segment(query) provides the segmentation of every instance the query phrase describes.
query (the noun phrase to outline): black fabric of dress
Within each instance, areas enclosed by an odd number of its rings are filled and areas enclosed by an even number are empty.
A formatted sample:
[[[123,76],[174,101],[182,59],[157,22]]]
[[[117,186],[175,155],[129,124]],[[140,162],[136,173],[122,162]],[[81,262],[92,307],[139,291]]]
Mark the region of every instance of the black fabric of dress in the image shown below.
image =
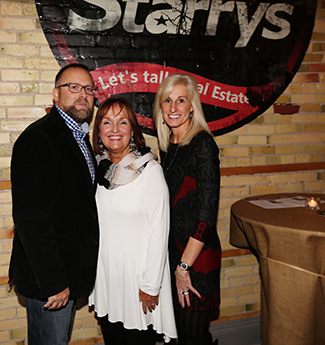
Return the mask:
[[[219,199],[220,181],[219,158],[219,150],[213,138],[206,131],[201,131],[192,140],[189,145],[183,146],[170,143],[167,153],[161,151],[161,160],[170,194],[171,216],[171,223],[169,241],[169,253],[174,303],[178,303],[178,299],[174,273],[190,236],[206,244],[196,260],[190,273],[192,284],[201,294],[201,300],[190,291],[190,298],[191,306],[186,308],[193,311],[206,311],[218,309],[220,302],[220,275],[221,249],[216,227]]]

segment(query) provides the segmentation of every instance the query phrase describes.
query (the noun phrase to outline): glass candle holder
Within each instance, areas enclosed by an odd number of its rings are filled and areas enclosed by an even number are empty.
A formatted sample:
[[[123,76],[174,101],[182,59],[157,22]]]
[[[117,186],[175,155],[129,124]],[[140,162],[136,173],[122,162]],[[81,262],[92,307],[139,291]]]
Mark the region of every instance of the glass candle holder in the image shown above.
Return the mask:
[[[319,198],[309,197],[311,198],[306,198],[305,205],[305,207],[309,209],[313,209],[315,210],[319,209],[320,201],[320,199]]]

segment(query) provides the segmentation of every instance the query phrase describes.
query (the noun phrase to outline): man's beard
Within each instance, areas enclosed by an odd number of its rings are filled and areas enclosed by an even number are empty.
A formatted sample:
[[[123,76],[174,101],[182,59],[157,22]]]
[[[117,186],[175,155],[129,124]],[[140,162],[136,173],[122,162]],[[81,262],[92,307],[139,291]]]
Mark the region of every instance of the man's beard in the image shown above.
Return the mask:
[[[92,119],[93,111],[89,106],[89,105],[90,104],[86,103],[88,107],[87,109],[79,109],[81,110],[76,109],[75,105],[70,106],[65,109],[61,109],[63,110],[73,119],[78,123],[81,124],[85,122],[90,123]]]

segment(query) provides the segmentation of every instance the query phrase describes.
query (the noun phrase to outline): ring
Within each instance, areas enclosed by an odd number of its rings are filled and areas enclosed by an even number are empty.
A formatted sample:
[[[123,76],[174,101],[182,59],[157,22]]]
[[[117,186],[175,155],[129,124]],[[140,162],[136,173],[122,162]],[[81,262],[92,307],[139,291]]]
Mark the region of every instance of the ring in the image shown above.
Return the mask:
[[[155,303],[152,303],[153,308],[155,305]]]
[[[186,292],[183,292],[184,295],[188,295],[189,293],[188,289]]]

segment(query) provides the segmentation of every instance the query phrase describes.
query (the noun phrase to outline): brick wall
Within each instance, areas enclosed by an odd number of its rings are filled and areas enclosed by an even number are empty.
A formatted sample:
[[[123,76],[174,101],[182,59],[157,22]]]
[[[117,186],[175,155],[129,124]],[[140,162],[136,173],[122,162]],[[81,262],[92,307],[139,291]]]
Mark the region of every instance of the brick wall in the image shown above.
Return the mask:
[[[226,135],[215,138],[220,148],[222,173],[222,184],[218,228],[223,250],[222,273],[221,277],[222,295],[219,322],[258,315],[260,308],[260,291],[258,265],[256,260],[248,250],[240,250],[229,245],[229,231],[230,207],[236,201],[245,197],[259,194],[281,192],[324,192],[325,188],[325,80],[325,63],[324,59],[325,43],[325,1],[318,1],[317,17],[311,42],[301,67],[291,83],[275,104],[251,123]],[[0,344],[26,344],[26,315],[23,298],[7,288],[7,274],[12,242],[13,224],[11,213],[10,170],[10,159],[12,146],[17,137],[26,126],[43,115],[46,107],[52,103],[51,92],[55,75],[59,67],[50,50],[39,24],[34,1],[28,0],[0,2],[0,128],[0,319]],[[80,345],[88,345],[102,342],[99,329],[93,313],[88,310],[85,299],[79,302],[71,344]],[[155,138],[147,137],[148,144],[156,150],[157,146]]]

